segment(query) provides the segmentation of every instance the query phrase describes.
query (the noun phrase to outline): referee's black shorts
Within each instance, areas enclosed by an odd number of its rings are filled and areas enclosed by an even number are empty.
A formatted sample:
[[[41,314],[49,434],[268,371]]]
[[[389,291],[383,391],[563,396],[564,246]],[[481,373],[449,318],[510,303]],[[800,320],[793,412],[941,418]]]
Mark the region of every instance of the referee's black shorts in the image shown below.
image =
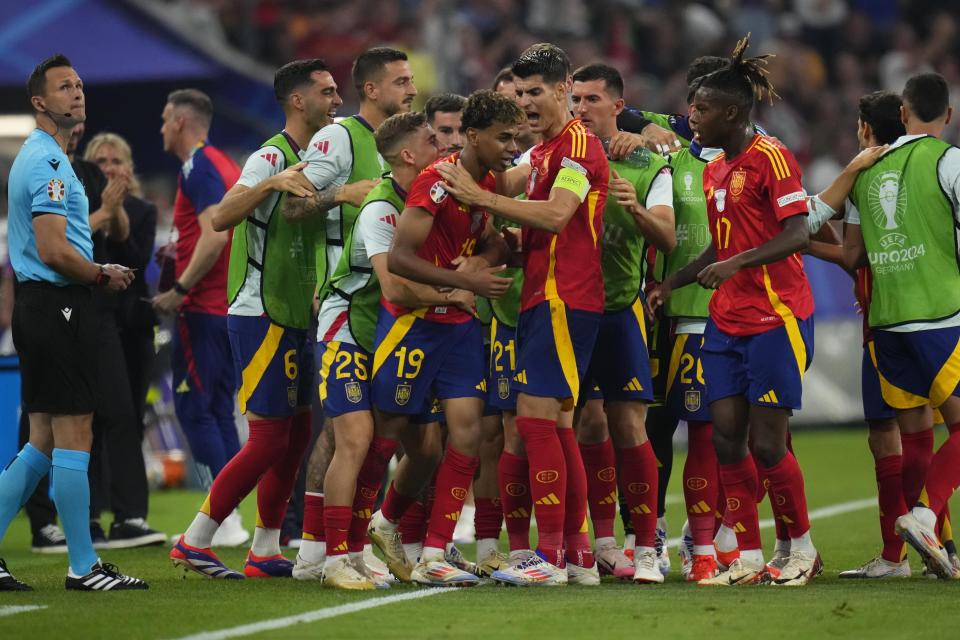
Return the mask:
[[[93,413],[95,405],[96,353],[96,328],[97,316],[93,306],[91,289],[82,285],[56,286],[45,282],[27,281],[16,285],[12,325],[14,344],[19,357],[22,382],[22,411],[30,413],[46,413],[64,415],[81,415]]]

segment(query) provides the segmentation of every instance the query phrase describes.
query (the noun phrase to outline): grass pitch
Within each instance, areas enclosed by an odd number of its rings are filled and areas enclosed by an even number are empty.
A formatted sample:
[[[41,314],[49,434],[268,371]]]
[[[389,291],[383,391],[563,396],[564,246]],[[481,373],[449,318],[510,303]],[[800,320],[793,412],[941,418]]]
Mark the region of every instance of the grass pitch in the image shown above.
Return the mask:
[[[416,586],[360,594],[339,592],[292,580],[219,582],[192,575],[184,581],[167,560],[167,547],[102,552],[102,558],[151,583],[149,592],[80,593],[64,591],[66,556],[43,556],[30,553],[28,523],[22,515],[14,522],[0,549],[14,574],[33,585],[35,592],[0,594],[0,638],[177,638],[210,632],[200,637],[339,638],[582,638],[593,640],[631,636],[712,640],[766,636],[778,638],[960,638],[960,582],[930,581],[919,576],[920,561],[911,554],[914,579],[878,582],[840,581],[837,572],[858,566],[876,554],[880,547],[876,505],[857,506],[854,501],[875,497],[873,469],[864,430],[796,433],[793,443],[805,473],[809,508],[847,512],[820,517],[812,522],[813,537],[825,561],[825,575],[804,589],[761,587],[704,589],[680,581],[675,549],[671,549],[675,569],[662,587],[606,582],[598,588],[520,589],[489,585],[394,602],[398,594],[418,595]],[[150,525],[171,534],[183,530],[203,498],[194,492],[165,492],[152,495]],[[672,536],[677,536],[684,517],[679,477],[682,454],[676,462],[667,513]],[[241,568],[246,549],[231,549],[219,554],[230,567]],[[226,630],[273,620],[276,626],[248,628],[245,636]],[[253,524],[254,500],[248,499],[242,507],[246,524]],[[774,531],[763,530],[769,554]],[[373,608],[358,610],[383,598],[391,599]],[[16,612],[11,607],[44,607]],[[954,514],[960,514],[960,501],[954,500]],[[472,545],[462,548],[472,558]],[[771,517],[763,506],[761,518]]]

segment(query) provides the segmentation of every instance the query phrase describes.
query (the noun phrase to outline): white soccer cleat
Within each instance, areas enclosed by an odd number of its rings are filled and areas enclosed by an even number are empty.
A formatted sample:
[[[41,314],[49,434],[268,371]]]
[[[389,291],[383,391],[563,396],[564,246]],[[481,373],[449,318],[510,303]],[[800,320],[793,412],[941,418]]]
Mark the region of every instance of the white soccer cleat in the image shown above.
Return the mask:
[[[367,574],[373,578],[375,583],[379,581],[383,581],[390,585],[398,581],[383,561],[373,553],[372,545],[366,544],[363,550],[363,561],[367,570]]]
[[[346,590],[373,590],[377,587],[369,578],[358,571],[346,553],[327,560],[324,569],[323,586]]]
[[[568,584],[584,586],[600,586],[600,581],[599,570],[596,561],[590,568],[584,567],[567,561],[566,568],[567,572]]]
[[[740,586],[756,584],[762,581],[765,574],[765,568],[763,563],[753,564],[741,558],[737,558],[731,562],[727,570],[720,573],[716,576],[708,579],[700,580],[697,584],[703,586]]]
[[[356,572],[369,580],[378,589],[387,589],[391,588],[391,583],[385,579],[379,578],[373,573],[365,562],[362,553],[348,554],[351,564]]]
[[[367,532],[371,542],[379,548],[389,569],[398,580],[405,582],[410,582],[413,568],[405,553],[397,525],[386,520],[380,511],[376,511],[370,521]]]
[[[664,574],[661,570],[659,559],[656,551],[639,551],[638,547],[634,552],[634,563],[635,567],[633,577],[634,582],[638,584],[660,584],[664,582]]]
[[[494,549],[483,557],[479,557],[476,566],[476,574],[481,577],[490,577],[494,571],[509,567],[510,559],[508,555]]]
[[[318,562],[309,562],[305,560],[298,554],[292,572],[292,577],[297,580],[306,581],[316,580],[317,581],[322,581],[324,577],[324,572],[325,558],[320,559]]]
[[[813,555],[799,551],[792,551],[786,564],[775,578],[771,577],[771,584],[775,586],[802,586],[807,584],[822,572],[823,567],[820,555],[815,551]]]
[[[657,519],[655,535],[655,547],[657,554],[657,559],[658,569],[663,576],[669,575],[671,563],[667,541],[667,522],[665,516]]]
[[[411,572],[411,580],[415,583],[425,586],[442,587],[468,587],[480,584],[480,578],[473,574],[462,570],[443,559],[439,554],[431,556],[426,554]]]
[[[879,556],[872,559],[859,568],[840,572],[838,577],[842,579],[875,579],[898,578],[910,578],[912,573],[908,559],[905,559],[901,562],[890,562]]]
[[[693,540],[689,525],[689,521],[685,521],[681,531],[682,540],[678,548],[678,553],[681,563],[681,575],[684,580],[688,580],[693,567],[693,558],[694,554],[693,545]]]
[[[778,578],[784,567],[788,564],[790,557],[790,553],[789,548],[782,548],[778,546],[775,549],[774,554],[770,561],[766,565],[766,571],[771,580]]]
[[[211,546],[216,547],[236,547],[244,545],[250,540],[250,533],[243,527],[241,515],[238,510],[234,509],[221,523],[213,537]]]
[[[450,545],[444,554],[444,559],[446,562],[462,571],[471,574],[476,574],[477,568],[475,564],[469,561],[459,549],[454,545]]]
[[[947,553],[941,544],[938,537],[934,531],[920,522],[911,512],[898,517],[895,523],[895,531],[902,539],[913,547],[923,558],[928,569],[942,579],[952,579],[954,575],[954,568]]]
[[[506,568],[494,572],[491,576],[494,581],[504,584],[518,586],[565,586],[568,582],[568,573],[566,569],[562,569],[548,562],[535,553],[514,556],[515,552],[511,552],[511,564]]]
[[[615,544],[610,544],[597,548],[595,552],[596,564],[601,575],[612,575],[621,579],[631,579],[634,574],[634,562]]]

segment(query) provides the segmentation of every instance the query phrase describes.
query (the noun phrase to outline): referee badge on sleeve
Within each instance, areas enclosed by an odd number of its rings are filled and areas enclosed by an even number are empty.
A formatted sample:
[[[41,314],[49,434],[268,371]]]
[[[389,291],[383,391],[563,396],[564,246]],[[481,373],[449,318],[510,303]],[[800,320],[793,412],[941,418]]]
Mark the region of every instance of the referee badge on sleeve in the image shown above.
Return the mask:
[[[63,181],[57,178],[51,178],[47,185],[47,194],[50,201],[57,202],[61,202],[65,196],[65,186]]]

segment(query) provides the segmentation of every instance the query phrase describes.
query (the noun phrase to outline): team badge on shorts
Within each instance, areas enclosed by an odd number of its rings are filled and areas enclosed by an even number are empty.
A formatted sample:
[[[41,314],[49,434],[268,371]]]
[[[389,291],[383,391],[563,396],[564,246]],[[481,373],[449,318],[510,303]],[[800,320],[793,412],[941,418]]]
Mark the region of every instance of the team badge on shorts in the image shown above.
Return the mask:
[[[498,395],[500,399],[505,400],[509,398],[510,394],[510,379],[502,375],[498,380]]]
[[[347,382],[344,387],[347,400],[355,404],[360,402],[362,398],[362,389],[359,383],[355,381]]]
[[[406,405],[410,400],[412,393],[412,387],[408,384],[398,384],[396,388],[395,397],[395,401],[397,405],[402,406]]]
[[[688,412],[695,412],[699,410],[701,406],[701,395],[699,390],[687,390],[684,395],[684,405]]]
[[[297,383],[295,382],[288,386],[287,391],[287,399],[289,407],[296,407],[297,403],[299,387]]]

